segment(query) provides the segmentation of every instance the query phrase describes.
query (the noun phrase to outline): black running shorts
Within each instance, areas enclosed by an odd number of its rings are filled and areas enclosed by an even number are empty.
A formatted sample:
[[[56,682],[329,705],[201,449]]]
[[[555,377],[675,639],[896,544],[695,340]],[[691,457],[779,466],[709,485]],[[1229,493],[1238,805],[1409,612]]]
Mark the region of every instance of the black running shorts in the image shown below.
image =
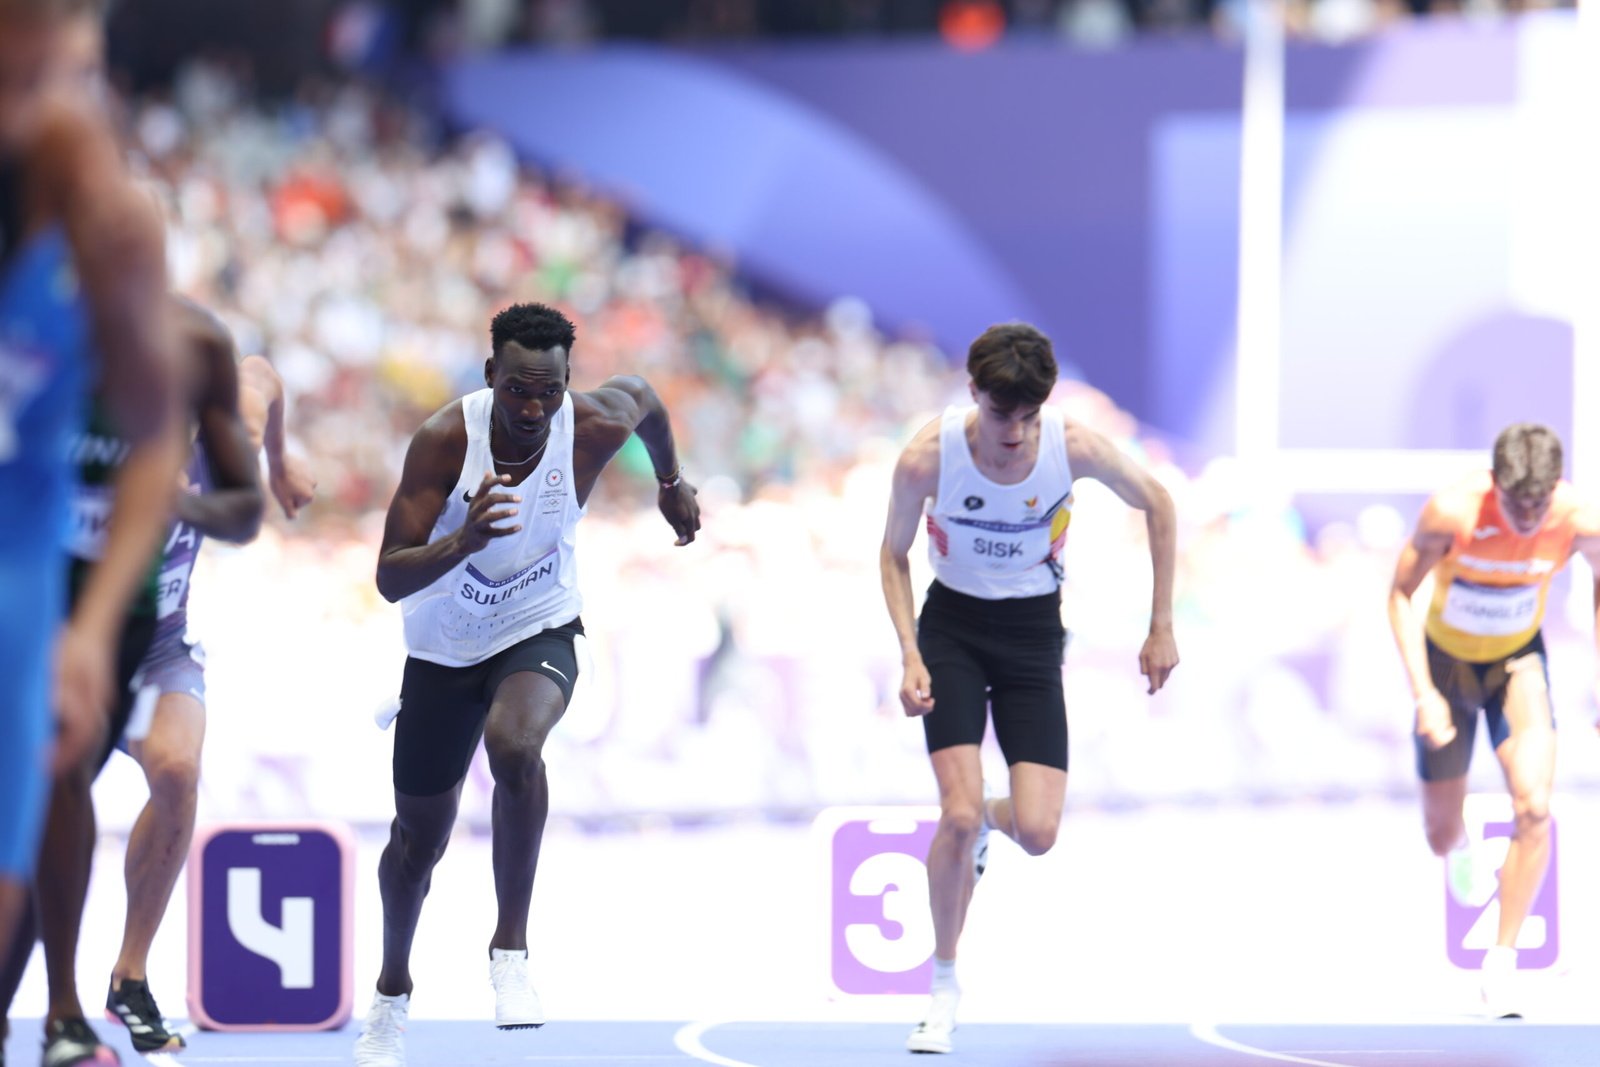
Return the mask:
[[[991,601],[959,593],[936,581],[930,587],[918,624],[918,647],[932,679],[933,711],[922,717],[929,753],[950,746],[982,743],[991,704],[996,737],[1008,765],[1028,761],[1067,770],[1068,740],[1062,673],[1066,634],[1061,622],[1059,594]]]
[[[1457,734],[1451,743],[1438,750],[1430,750],[1419,736],[1415,738],[1418,774],[1425,781],[1437,781],[1459,778],[1468,772],[1481,709],[1492,747],[1496,748],[1510,736],[1510,725],[1505,716],[1504,704],[1512,671],[1509,665],[1526,657],[1537,657],[1537,667],[1543,672],[1547,694],[1549,690],[1548,666],[1544,642],[1540,632],[1515,653],[1502,659],[1481,663],[1462,661],[1445,652],[1429,640],[1426,645],[1432,682],[1449,704]]]
[[[560,688],[564,701],[570,702],[578,671],[574,638],[584,633],[581,618],[570,623],[540,632],[472,666],[456,668],[408,657],[404,670],[393,757],[394,788],[401,794],[420,797],[433,796],[452,790],[464,779],[481,737],[492,702],[501,683],[515,672],[534,672],[547,677]]]

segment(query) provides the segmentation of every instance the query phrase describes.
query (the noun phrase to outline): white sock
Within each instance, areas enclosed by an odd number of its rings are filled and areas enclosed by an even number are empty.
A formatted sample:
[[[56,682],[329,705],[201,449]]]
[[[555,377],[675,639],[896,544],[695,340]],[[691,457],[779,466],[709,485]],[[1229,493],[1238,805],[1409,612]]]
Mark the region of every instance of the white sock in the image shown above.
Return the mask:
[[[1482,970],[1493,970],[1499,968],[1513,971],[1516,967],[1518,949],[1512,947],[1496,945],[1487,950],[1482,965]]]
[[[936,957],[934,961],[932,984],[932,992],[959,992],[960,988],[956,978],[954,960],[941,960]]]
[[[528,958],[529,954],[528,950],[508,950],[491,948],[491,960],[495,960],[505,958]]]
[[[409,994],[390,995],[386,995],[379,992],[376,995],[376,1000],[391,1003],[403,1003],[409,1000]]]

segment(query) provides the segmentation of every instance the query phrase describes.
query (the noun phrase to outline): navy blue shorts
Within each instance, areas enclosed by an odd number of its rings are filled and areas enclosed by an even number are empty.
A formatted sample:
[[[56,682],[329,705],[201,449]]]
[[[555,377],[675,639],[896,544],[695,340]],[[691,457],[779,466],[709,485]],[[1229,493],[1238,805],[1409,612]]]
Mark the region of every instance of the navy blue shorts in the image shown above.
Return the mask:
[[[1468,773],[1480,710],[1493,748],[1498,748],[1510,735],[1510,726],[1505,716],[1504,703],[1511,674],[1510,664],[1525,657],[1536,656],[1544,675],[1547,695],[1549,690],[1548,662],[1541,632],[1515,653],[1502,659],[1481,663],[1462,661],[1445,652],[1429,640],[1426,648],[1432,682],[1449,704],[1457,734],[1451,743],[1438,750],[1430,750],[1419,736],[1415,741],[1419,776],[1425,781],[1439,781],[1462,777]],[[1546,711],[1554,722],[1547,697]]]

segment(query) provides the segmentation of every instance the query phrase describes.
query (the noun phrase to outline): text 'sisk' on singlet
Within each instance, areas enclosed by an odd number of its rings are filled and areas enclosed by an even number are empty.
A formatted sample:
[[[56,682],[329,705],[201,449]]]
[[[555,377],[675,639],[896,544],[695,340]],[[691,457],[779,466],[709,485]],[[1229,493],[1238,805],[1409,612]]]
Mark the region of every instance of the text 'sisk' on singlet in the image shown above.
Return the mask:
[[[986,600],[1030,597],[1056,593],[1062,581],[1061,553],[1065,543],[1072,505],[1072,476],[1066,452],[1063,417],[1057,409],[1041,408],[1038,454],[1029,477],[1014,485],[999,485],[977,470],[967,439],[966,424],[975,407],[948,407],[942,418],[940,432],[940,469],[937,495],[927,506],[930,563],[939,582],[956,591]]]
[[[538,467],[518,486],[496,490],[522,497],[515,516],[498,525],[522,524],[520,532],[494,539],[431,584],[402,600],[406,644],[412,657],[446,666],[461,667],[478,663],[533,634],[571,621],[580,615],[582,603],[576,583],[575,531],[586,510],[577,501],[573,470],[574,408],[569,393],[551,422],[548,441]],[[468,395],[462,401],[468,441],[461,475],[429,537],[430,545],[464,526],[471,496],[477,492],[485,473],[495,469],[489,446],[493,392],[488,388]]]
[[[1491,475],[1485,471],[1460,488],[1438,495],[1432,503],[1456,522],[1454,545],[1434,569],[1435,586],[1425,625],[1427,635],[1441,650],[1465,662],[1490,662],[1510,656],[1526,645],[1541,628],[1550,583],[1571,554],[1581,504],[1570,483],[1558,482],[1547,514],[1536,531],[1524,536],[1516,533],[1500,510]]]

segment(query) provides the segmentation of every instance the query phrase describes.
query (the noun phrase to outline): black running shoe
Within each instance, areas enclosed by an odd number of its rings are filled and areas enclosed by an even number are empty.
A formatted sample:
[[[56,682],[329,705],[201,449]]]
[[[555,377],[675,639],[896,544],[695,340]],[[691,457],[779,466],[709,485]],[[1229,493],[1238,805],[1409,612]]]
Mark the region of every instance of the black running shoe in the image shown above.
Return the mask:
[[[121,1061],[114,1050],[100,1042],[95,1033],[81,1016],[57,1021],[47,1026],[40,1067],[80,1067],[84,1065],[117,1065]]]
[[[186,1048],[185,1040],[179,1035],[169,1031],[145,980],[113,979],[106,1001],[107,1018],[128,1028],[134,1048],[142,1054],[159,1051],[176,1051]]]

